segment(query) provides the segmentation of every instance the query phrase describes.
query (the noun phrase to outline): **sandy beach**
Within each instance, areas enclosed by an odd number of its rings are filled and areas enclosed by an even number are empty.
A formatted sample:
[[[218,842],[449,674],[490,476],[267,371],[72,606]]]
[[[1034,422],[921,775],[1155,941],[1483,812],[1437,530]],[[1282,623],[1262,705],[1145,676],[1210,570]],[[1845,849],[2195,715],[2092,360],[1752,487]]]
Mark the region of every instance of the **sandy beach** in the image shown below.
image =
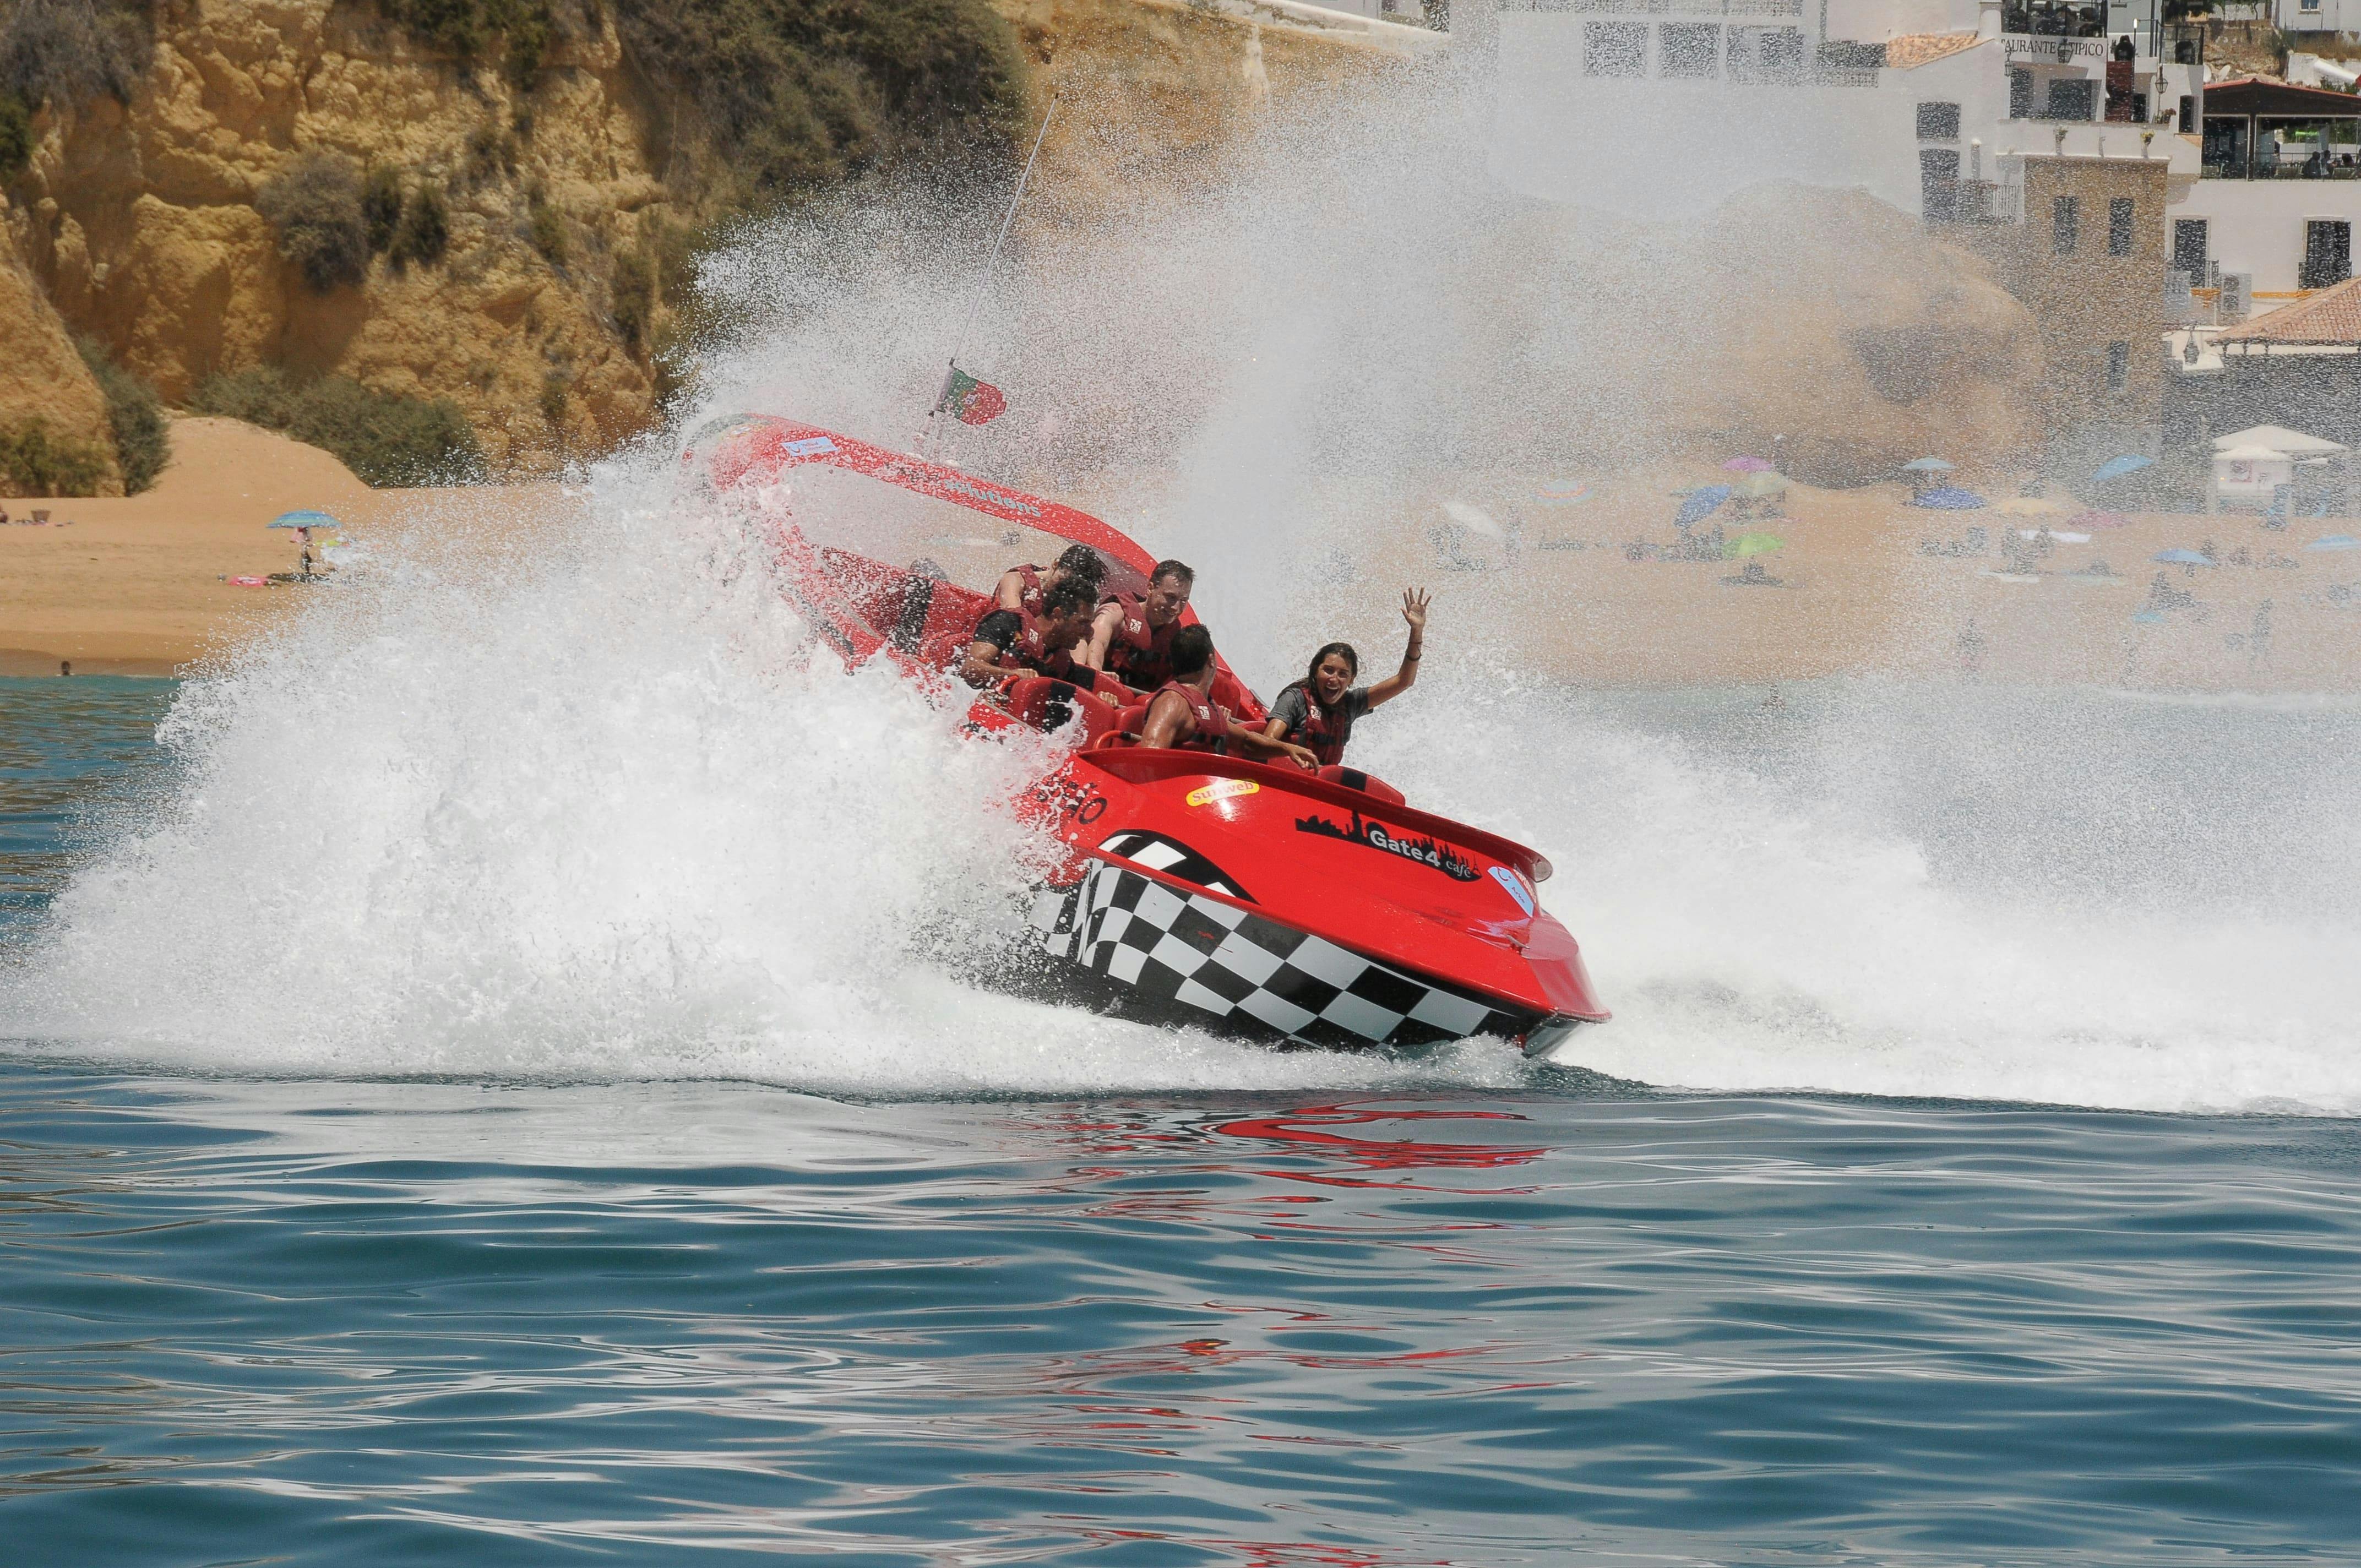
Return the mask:
[[[230,419],[187,417],[173,421],[173,457],[154,488],[135,498],[5,500],[12,524],[0,530],[0,675],[55,675],[65,660],[80,674],[164,675],[210,654],[223,652],[324,586],[238,587],[223,579],[293,571],[299,561],[294,534],[267,527],[281,512],[301,508],[328,511],[361,539],[390,539],[432,510],[442,491],[369,488],[329,453]],[[564,512],[564,488],[555,483],[477,488],[469,496],[512,509],[522,521],[542,521]],[[49,513],[47,527],[23,525],[37,508]]]
[[[1680,492],[1726,477],[1703,468],[1598,479],[1569,503],[1541,481],[1499,475],[1434,476],[1423,499],[1336,498],[1338,514],[1388,516],[1349,552],[1355,582],[1424,581],[1459,606],[1510,662],[1554,680],[1609,685],[1800,679],[1850,673],[1943,674],[2173,689],[2349,690],[2361,633],[2361,552],[2309,547],[2357,526],[2347,519],[2308,519],[2274,532],[2252,515],[2131,514],[2115,526],[2075,527],[2070,516],[1917,510],[1900,484],[1839,491],[1793,486],[1774,515],[1739,516],[1727,505],[1696,530],[1769,535],[1777,544],[1748,561],[1678,558]],[[8,502],[12,519],[46,509],[49,525],[0,527],[0,674],[54,675],[64,660],[82,674],[165,674],[234,644],[324,586],[235,587],[225,578],[291,570],[298,546],[269,519],[294,507],[329,510],[360,538],[394,546],[408,529],[447,523],[457,492],[368,488],[327,453],[234,421],[187,417],[174,422],[174,460],[155,489],[134,499]],[[469,510],[496,506],[507,523],[534,529],[567,514],[579,493],[542,484],[468,489]],[[1479,508],[1509,538],[1466,530],[1444,549],[1445,501]],[[2004,560],[2004,535],[2052,525],[2047,552]],[[2211,550],[2219,566],[2158,565],[2151,557],[2167,550]],[[2180,600],[2150,608],[2158,572]]]

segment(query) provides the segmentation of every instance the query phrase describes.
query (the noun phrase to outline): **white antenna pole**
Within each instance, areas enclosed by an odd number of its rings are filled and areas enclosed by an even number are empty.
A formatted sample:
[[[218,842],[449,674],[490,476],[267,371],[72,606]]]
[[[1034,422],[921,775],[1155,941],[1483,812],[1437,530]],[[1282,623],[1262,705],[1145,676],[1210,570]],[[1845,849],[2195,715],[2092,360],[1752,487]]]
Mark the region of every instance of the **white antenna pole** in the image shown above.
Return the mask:
[[[958,368],[957,360],[990,287],[992,276],[1045,140],[1046,134],[1063,90],[1060,88],[1052,96],[991,251],[947,367],[946,374],[920,437],[921,455],[925,455],[939,415],[942,412]]]

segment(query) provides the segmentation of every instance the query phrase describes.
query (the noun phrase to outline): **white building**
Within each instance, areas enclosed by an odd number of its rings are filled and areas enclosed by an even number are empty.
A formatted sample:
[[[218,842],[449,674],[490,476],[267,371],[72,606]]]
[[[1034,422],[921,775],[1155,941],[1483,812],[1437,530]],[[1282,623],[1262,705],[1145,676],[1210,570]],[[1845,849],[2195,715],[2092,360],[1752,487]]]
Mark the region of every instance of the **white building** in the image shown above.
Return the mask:
[[[1498,0],[1496,168],[1509,183],[1544,196],[1659,217],[1709,205],[1738,189],[1771,178],[1860,187],[1932,221],[2004,222],[2017,218],[2025,157],[2161,159],[2168,165],[2166,208],[2137,219],[2164,225],[2173,266],[2201,288],[2242,279],[2259,311],[2349,274],[2352,225],[2361,214],[2360,97],[2267,82],[2204,83],[2202,29],[2165,23],[2159,0],[2074,4],[2060,0]],[[2325,26],[2345,27],[2343,6],[2361,28],[2361,0],[2318,0]]]

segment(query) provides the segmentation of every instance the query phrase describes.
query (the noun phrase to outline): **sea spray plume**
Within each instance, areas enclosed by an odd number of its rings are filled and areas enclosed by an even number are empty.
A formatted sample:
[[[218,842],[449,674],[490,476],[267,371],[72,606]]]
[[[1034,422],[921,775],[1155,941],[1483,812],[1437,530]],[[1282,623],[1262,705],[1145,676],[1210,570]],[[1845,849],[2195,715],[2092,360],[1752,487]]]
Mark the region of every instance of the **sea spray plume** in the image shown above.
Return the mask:
[[[1593,972],[1613,977],[1614,1024],[1576,1033],[1559,1059],[1621,1078],[1716,1091],[1813,1090],[2179,1110],[2361,1108],[2353,1019],[2361,1015],[2361,898],[2349,880],[2356,787],[2341,760],[2361,736],[2361,706],[2348,701],[2309,725],[2235,726],[2216,709],[2193,713],[2102,694],[1853,683],[1793,688],[1781,708],[1762,710],[1760,691],[1610,699],[1520,683],[1480,658],[1427,671],[1416,695],[1356,731],[1355,761],[1432,806],[1531,842],[1556,864],[1542,902],[1580,934]],[[1712,727],[1698,718],[1718,702],[1732,716]]]

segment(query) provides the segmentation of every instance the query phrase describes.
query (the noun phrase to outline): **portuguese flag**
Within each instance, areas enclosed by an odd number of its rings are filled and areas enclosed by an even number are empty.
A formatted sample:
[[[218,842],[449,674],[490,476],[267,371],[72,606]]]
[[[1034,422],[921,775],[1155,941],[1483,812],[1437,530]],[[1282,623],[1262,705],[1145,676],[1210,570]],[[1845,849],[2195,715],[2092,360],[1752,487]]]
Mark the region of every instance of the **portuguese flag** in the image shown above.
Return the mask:
[[[960,422],[980,427],[1000,415],[1006,408],[1006,399],[998,388],[954,368],[950,372],[939,410],[949,410]]]

